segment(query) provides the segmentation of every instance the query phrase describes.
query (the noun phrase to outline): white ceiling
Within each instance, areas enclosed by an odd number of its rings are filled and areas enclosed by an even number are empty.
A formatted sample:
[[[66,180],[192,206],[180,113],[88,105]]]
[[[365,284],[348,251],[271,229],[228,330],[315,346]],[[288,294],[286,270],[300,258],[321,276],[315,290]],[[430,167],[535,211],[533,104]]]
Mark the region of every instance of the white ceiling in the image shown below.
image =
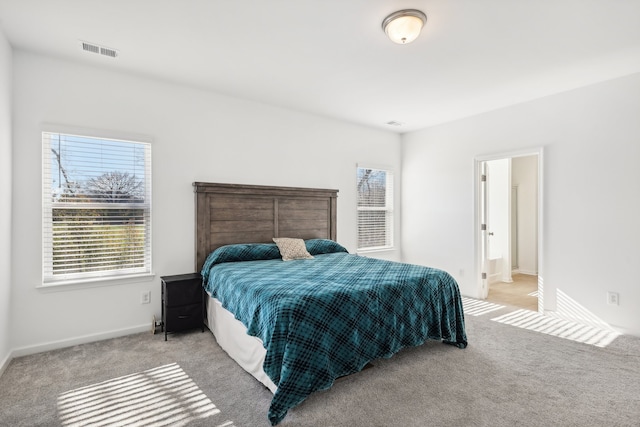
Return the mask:
[[[13,47],[212,90],[212,91],[397,132],[407,132],[640,71],[640,0],[214,0],[0,0],[0,25]],[[418,8],[428,15],[427,25],[418,40],[409,45],[396,45],[386,38],[380,23],[390,13],[403,8]],[[81,51],[78,39],[119,50],[119,57],[113,59]],[[403,126],[387,126],[388,121],[403,122]]]

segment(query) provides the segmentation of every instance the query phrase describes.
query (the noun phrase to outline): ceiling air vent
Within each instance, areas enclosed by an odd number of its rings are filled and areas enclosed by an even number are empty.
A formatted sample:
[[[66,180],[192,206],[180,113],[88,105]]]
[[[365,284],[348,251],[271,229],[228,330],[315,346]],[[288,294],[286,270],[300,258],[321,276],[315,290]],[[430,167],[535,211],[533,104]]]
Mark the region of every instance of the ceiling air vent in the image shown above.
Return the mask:
[[[117,55],[118,54],[116,50],[108,48],[102,47],[100,47],[100,54],[111,57],[115,58]]]
[[[80,41],[80,44],[83,51],[89,52],[106,56],[113,58],[118,57],[118,52],[117,50],[94,44],[83,41]]]

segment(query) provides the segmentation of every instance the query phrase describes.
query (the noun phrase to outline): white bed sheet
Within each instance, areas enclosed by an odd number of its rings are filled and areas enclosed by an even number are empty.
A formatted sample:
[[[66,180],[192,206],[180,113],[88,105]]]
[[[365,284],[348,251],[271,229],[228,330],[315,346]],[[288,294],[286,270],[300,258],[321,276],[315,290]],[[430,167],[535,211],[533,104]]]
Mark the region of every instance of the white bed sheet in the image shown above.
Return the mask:
[[[246,328],[239,320],[235,319],[234,315],[223,307],[219,300],[208,296],[207,301],[207,324],[222,349],[246,371],[267,387],[274,394],[277,387],[273,382],[266,374],[263,369],[263,363],[265,359],[266,351],[260,339],[256,337],[251,336],[246,333]]]

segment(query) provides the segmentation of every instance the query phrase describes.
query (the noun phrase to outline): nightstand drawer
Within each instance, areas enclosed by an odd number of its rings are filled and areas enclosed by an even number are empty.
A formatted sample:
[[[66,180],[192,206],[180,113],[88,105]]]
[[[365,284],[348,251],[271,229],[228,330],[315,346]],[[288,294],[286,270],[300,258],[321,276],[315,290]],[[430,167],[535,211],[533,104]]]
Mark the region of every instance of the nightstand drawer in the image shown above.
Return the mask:
[[[168,307],[166,314],[166,327],[168,332],[173,332],[197,328],[201,327],[203,322],[202,313],[202,304],[192,304],[190,305],[185,305],[177,307]]]
[[[166,282],[166,294],[165,296],[168,307],[180,306],[202,302],[202,295],[203,289],[201,283],[201,278],[191,279],[187,281],[177,282]]]

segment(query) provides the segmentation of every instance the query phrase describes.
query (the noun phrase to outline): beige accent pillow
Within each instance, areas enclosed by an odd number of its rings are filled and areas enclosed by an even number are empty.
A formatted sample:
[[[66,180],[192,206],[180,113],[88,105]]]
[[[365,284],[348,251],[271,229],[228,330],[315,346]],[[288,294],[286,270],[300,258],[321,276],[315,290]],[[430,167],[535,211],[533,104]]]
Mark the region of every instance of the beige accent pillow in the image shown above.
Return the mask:
[[[300,259],[312,259],[314,258],[307,250],[303,239],[295,238],[273,238],[273,240],[276,244],[282,256],[283,261],[286,261]]]

